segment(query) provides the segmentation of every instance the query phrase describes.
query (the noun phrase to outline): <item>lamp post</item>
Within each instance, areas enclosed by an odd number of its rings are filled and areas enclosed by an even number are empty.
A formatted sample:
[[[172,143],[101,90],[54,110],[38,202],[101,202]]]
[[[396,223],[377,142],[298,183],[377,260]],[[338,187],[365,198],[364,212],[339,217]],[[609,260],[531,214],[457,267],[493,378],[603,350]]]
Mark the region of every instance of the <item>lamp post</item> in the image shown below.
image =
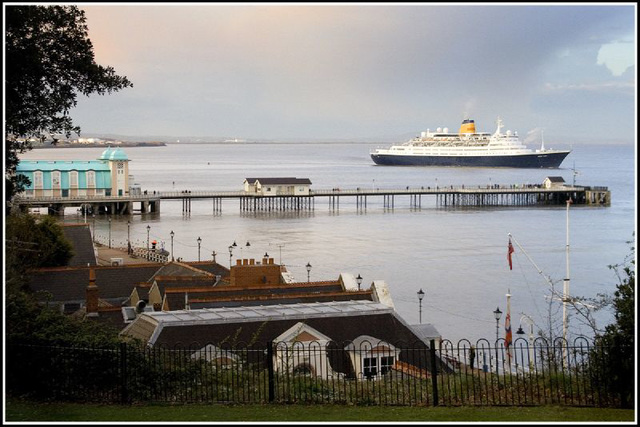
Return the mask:
[[[172,261],[174,261],[174,254],[173,239],[175,234],[173,230],[170,232],[171,240],[171,251]]]
[[[356,278],[357,283],[358,287],[358,291],[362,290],[361,289],[361,284],[363,279],[359,273],[358,276]]]
[[[422,324],[422,301],[424,297],[425,293],[421,288],[417,293],[419,301],[419,323]]]
[[[109,226],[109,243],[108,247],[111,248],[111,225],[112,219],[110,218],[108,218]]]
[[[147,259],[151,258],[150,257],[149,237],[150,229],[150,225],[147,225]]]
[[[198,246],[198,261],[200,262],[201,258],[200,260],[200,256],[201,242],[202,240],[199,236],[197,240]]]
[[[93,242],[95,242],[96,228],[96,217],[95,212],[93,215],[92,213],[93,221],[93,237],[92,235]]]
[[[497,309],[493,312],[496,320],[496,343],[495,347],[496,355],[496,375],[498,372],[498,350],[499,330],[499,321],[501,317],[502,313],[499,308],[498,306]]]
[[[128,245],[127,246],[128,250],[128,254],[131,254],[131,250],[130,235],[130,220],[128,220],[127,223],[127,241]]]
[[[498,306],[497,309],[493,312],[496,320],[496,345],[497,347],[497,342],[499,339],[499,321],[501,317],[502,313],[499,308]]]
[[[312,266],[309,261],[306,266],[307,273],[308,277],[308,282],[310,282],[310,273]]]

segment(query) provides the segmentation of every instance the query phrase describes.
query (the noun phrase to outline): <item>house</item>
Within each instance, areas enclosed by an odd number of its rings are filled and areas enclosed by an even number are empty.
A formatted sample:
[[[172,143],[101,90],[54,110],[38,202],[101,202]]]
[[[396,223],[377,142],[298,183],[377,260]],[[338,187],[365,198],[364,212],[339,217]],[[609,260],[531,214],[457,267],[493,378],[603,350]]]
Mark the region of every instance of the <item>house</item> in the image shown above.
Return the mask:
[[[195,349],[194,354],[203,351],[208,345],[234,352],[242,352],[250,342],[253,352],[246,352],[246,363],[254,363],[269,343],[273,346],[274,370],[281,372],[293,372],[326,377],[337,376],[356,379],[374,379],[392,372],[426,375],[432,370],[431,360],[428,356],[429,344],[421,339],[412,328],[390,307],[380,302],[368,300],[346,300],[287,304],[207,308],[195,310],[188,310],[143,312],[121,332],[121,336],[142,341],[151,347],[182,348]],[[437,359],[438,369],[448,370],[450,366]]]
[[[76,160],[71,161],[21,160],[17,166],[16,173],[27,177],[30,183],[21,195],[28,198],[44,197],[121,196],[129,195],[129,183],[132,178],[129,174],[129,159],[125,152],[120,148],[113,149],[109,146],[97,160],[84,161]]]
[[[246,178],[244,182],[244,191],[250,194],[262,196],[309,196],[311,181],[307,178],[302,178],[286,177],[284,178]]]
[[[557,176],[549,176],[544,179],[543,183],[543,187],[548,189],[550,188],[554,188],[561,187],[565,185],[565,181],[563,177]]]

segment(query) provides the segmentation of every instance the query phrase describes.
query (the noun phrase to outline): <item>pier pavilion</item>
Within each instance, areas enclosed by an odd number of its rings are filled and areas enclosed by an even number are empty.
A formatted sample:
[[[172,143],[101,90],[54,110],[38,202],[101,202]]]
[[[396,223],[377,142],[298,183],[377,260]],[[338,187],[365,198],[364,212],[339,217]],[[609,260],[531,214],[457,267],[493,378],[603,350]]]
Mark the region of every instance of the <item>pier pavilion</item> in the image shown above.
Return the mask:
[[[50,214],[60,213],[64,208],[64,204],[52,202],[56,200],[65,200],[82,201],[79,205],[81,209],[90,212],[119,213],[131,213],[131,204],[127,197],[140,195],[139,187],[133,183],[133,176],[129,174],[129,159],[125,152],[119,147],[114,148],[108,147],[97,160],[21,160],[16,169],[16,174],[22,175],[29,179],[29,184],[21,195],[19,199],[30,200],[51,200],[47,206]]]

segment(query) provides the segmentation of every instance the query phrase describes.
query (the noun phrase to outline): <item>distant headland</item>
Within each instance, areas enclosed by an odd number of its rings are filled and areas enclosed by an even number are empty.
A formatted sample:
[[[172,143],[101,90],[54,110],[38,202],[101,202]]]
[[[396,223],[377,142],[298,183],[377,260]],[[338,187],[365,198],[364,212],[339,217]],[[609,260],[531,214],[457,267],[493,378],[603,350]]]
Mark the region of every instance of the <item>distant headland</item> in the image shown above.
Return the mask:
[[[55,144],[51,141],[46,141],[42,143],[36,142],[32,142],[32,148],[35,149],[75,148],[90,147],[109,147],[107,146],[116,147],[143,147],[166,146],[165,142],[157,141],[131,141],[109,140],[89,138],[87,139],[65,140],[58,140]]]

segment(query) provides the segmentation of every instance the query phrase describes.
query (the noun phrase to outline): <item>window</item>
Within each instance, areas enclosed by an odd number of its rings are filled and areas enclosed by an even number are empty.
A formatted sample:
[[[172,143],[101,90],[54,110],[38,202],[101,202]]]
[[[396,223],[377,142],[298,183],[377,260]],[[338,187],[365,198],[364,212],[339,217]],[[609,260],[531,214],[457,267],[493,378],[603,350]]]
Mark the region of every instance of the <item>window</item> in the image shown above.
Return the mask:
[[[94,171],[91,170],[86,172],[86,176],[87,186],[90,187],[95,187],[95,171]]]
[[[76,171],[70,171],[69,173],[70,187],[78,187],[78,172]]]
[[[59,188],[61,183],[60,175],[60,171],[52,171],[51,174],[51,179],[52,187],[57,188]]]
[[[373,357],[374,358],[364,358],[363,361],[363,373],[366,379],[367,378],[371,378],[376,376],[377,374],[377,358]]]
[[[392,369],[394,364],[394,357],[392,356],[384,356],[380,358],[380,370],[382,375],[384,375]]]
[[[35,171],[34,174],[34,188],[39,188],[39,189],[43,188],[43,172],[41,171]]]

